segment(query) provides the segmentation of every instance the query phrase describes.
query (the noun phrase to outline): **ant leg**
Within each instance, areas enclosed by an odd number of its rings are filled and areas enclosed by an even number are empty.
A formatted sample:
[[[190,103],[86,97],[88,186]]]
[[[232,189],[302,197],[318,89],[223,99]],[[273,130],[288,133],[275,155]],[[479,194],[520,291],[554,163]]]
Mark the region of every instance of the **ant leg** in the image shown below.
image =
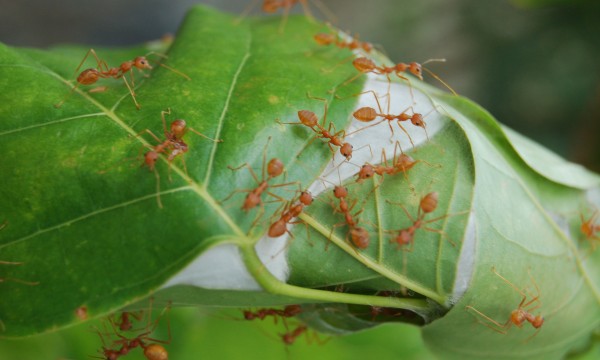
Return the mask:
[[[423,68],[424,70],[428,72],[428,73],[442,84],[449,90],[451,91],[451,92],[454,96],[458,96],[458,94],[454,91],[452,87],[451,87],[445,82],[437,75],[428,69],[424,67]],[[430,59],[423,63],[424,64],[434,61],[441,61],[445,62],[445,59]]]
[[[456,243],[448,236],[448,234],[443,231],[444,230],[430,228],[428,227],[422,227],[424,230],[440,234],[441,236],[446,238],[450,244],[454,247],[456,247]]]
[[[220,143],[218,142],[223,142],[223,139],[214,139],[207,136],[190,127],[191,128],[187,128],[191,131],[202,137],[203,137],[213,142]]]
[[[397,203],[390,201],[386,199],[386,203],[387,202],[394,205],[399,205],[404,211],[407,216],[413,223],[417,221],[412,217],[403,204],[399,203]]]
[[[192,79],[186,74],[172,67],[166,65],[159,61],[153,60],[151,61],[154,62],[154,63],[169,70],[182,77],[189,81]],[[148,53],[144,56],[146,57],[150,55],[154,55],[163,59],[167,59],[168,57],[167,55],[153,51],[152,51]]]
[[[476,313],[480,317],[488,321],[489,323],[482,322],[478,317],[477,322],[497,332],[506,335],[511,323],[509,319],[505,324],[501,324],[470,305],[465,306],[466,311],[471,310]]]
[[[137,101],[135,96],[135,92],[134,91],[128,82],[125,76],[122,76],[122,78],[132,97],[134,103],[137,109],[139,110],[141,107]]]
[[[256,7],[260,0],[254,0],[250,5],[246,7],[246,8],[238,18],[233,21],[234,25],[238,25],[241,21],[249,15],[252,10]]]

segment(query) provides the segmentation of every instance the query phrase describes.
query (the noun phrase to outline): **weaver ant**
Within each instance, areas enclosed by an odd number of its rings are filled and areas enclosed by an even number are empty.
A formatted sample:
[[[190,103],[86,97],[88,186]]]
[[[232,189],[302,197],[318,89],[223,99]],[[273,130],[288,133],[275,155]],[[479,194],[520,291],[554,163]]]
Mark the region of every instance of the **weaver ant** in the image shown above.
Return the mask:
[[[448,214],[424,221],[426,215],[435,211],[438,205],[438,200],[439,196],[437,192],[431,192],[421,198],[416,218],[413,218],[402,204],[389,202],[390,203],[400,205],[406,214],[413,223],[410,227],[392,232],[398,231],[398,234],[389,241],[397,243],[399,249],[406,245],[410,245],[410,248],[405,251],[412,251],[414,244],[414,236],[417,230],[421,229],[432,232],[438,233],[443,236],[445,236],[452,246],[457,246],[447,235],[443,230],[435,229],[425,226],[427,224],[435,222],[450,216],[466,213],[467,211],[454,214]]]
[[[218,139],[213,139],[188,126],[185,120],[181,119],[177,119],[171,122],[170,127],[170,131],[167,130],[165,115],[171,115],[171,109],[161,111],[161,118],[163,126],[164,140],[159,139],[153,132],[148,129],[142,131],[137,136],[147,132],[159,143],[144,154],[144,161],[141,166],[147,166],[149,170],[154,172],[157,180],[157,201],[162,209],[162,205],[160,199],[160,177],[155,167],[156,162],[159,158],[159,154],[163,153],[167,155],[167,159],[169,166],[177,156],[185,154],[189,149],[188,145],[184,142],[183,137],[189,130],[198,135],[214,142],[221,142],[224,140]],[[187,174],[187,168],[184,158],[182,157],[182,163]]]
[[[264,149],[263,154],[261,180],[259,180],[251,166],[247,162],[235,168],[228,166],[232,171],[236,171],[242,168],[247,168],[258,186],[253,189],[239,189],[235,190],[224,199],[221,201],[226,201],[238,192],[248,192],[241,209],[246,212],[260,205],[261,210],[254,221],[252,227],[255,225],[264,210],[262,198],[262,194],[265,192],[271,196],[280,200],[284,200],[282,198],[267,189],[281,187],[297,184],[300,184],[297,182],[291,182],[272,185],[268,184],[270,180],[279,176],[284,172],[284,165],[282,161],[276,158],[271,158],[267,164],[266,159],[266,151],[271,138],[270,136]],[[266,175],[265,172],[265,166],[266,168]]]
[[[148,314],[148,320],[144,332],[132,338],[126,336],[118,331],[112,318],[108,319],[114,333],[119,339],[112,342],[111,347],[107,347],[104,337],[100,331],[97,332],[103,344],[102,351],[103,359],[108,360],[118,360],[119,357],[126,355],[133,349],[139,347],[143,349],[144,356],[148,360],[168,360],[168,353],[162,344],[170,344],[171,340],[170,321],[168,317],[167,321],[168,335],[168,340],[161,340],[149,337],[149,335],[154,332],[164,312],[170,310],[170,303],[159,316],[151,327],[151,314],[152,316],[151,305]],[[112,348],[116,346],[118,348]]]
[[[258,319],[262,320],[269,316],[273,316],[276,322],[277,317],[288,318],[296,316],[302,312],[301,306],[296,304],[297,305],[289,305],[285,306],[283,310],[279,309],[269,308],[259,309],[258,311],[254,312],[247,310],[243,312],[245,320],[253,320]]]
[[[137,69],[141,72],[153,69],[146,57],[147,55],[154,54],[162,57],[166,56],[152,52],[144,56],[139,56],[131,60],[121,63],[119,67],[110,68],[105,61],[99,58],[94,49],[89,49],[76,69],[75,75],[91,53],[97,62],[97,67],[84,70],[78,75],[76,80],[77,84],[73,87],[65,99],[54,105],[56,108],[60,108],[70,95],[81,85],[91,85],[96,83],[99,79],[108,78],[112,78],[117,79],[122,78],[131,95],[136,108],[140,110],[140,106],[136,99],[134,90],[135,82],[133,73],[133,69]],[[164,67],[185,78],[191,80],[187,75],[175,69],[160,63],[160,66]],[[130,74],[131,86],[125,76],[128,72]],[[91,92],[98,92],[104,90],[96,89]]]
[[[351,40],[345,40],[336,34],[320,33],[313,36],[314,39],[318,44],[323,46],[334,45],[342,49],[346,48],[350,50],[357,50],[359,49],[369,54],[373,49],[372,43],[359,41],[356,37],[352,37]]]
[[[388,113],[383,113],[377,94],[371,90],[369,92],[373,93],[379,110],[379,112],[371,107],[362,107],[358,109],[353,113],[353,117],[357,120],[363,122],[370,122],[378,118],[381,118],[381,120],[350,133],[347,135],[350,135],[356,132],[361,131],[370,127],[378,125],[387,120],[392,136],[394,135],[394,130],[392,126],[392,122],[395,121],[402,131],[407,135],[412,146],[415,146],[411,136],[401,123],[409,120],[413,125],[424,129],[427,139],[429,139],[424,119],[428,114],[424,116],[422,114],[413,112],[413,115],[407,113],[408,108],[403,111],[399,114],[390,114],[389,111],[390,105],[388,100]]]
[[[540,291],[537,284],[529,271],[528,271],[530,279],[536,290],[536,294],[531,300],[527,301],[528,295],[522,290],[518,288],[506,278],[501,275],[492,266],[492,272],[499,277],[516,291],[523,296],[523,297],[517,308],[511,312],[507,321],[503,324],[498,322],[470,305],[465,306],[467,310],[471,310],[487,321],[488,323],[482,322],[478,320],[480,323],[501,334],[506,334],[512,325],[514,325],[520,328],[527,322],[531,324],[537,331],[525,341],[527,341],[533,337],[538,333],[544,322],[544,318],[540,315],[533,315],[531,312],[537,309],[541,306],[540,295]]]
[[[406,177],[406,173],[415,165],[424,160],[415,160],[401,151],[401,155],[397,156],[397,149],[401,149],[397,141],[394,150],[394,154],[391,165],[388,165],[385,149],[382,149],[382,162],[378,165],[373,165],[369,163],[365,163],[361,168],[357,175],[357,179],[356,182],[359,183],[376,175],[381,176],[380,184],[383,180],[383,175],[394,175],[398,173],[403,173]]]
[[[314,112],[307,110],[302,110],[298,111],[298,117],[301,122],[286,123],[278,122],[282,124],[301,125],[307,126],[317,134],[317,138],[327,139],[328,145],[331,151],[335,153],[333,146],[339,147],[340,154],[348,160],[352,159],[353,147],[350,143],[344,142],[345,134],[345,130],[336,131],[334,122],[330,122],[327,129],[324,127],[326,123],[328,107],[327,100],[320,98],[313,98],[325,102],[325,106],[322,124],[319,123],[318,118]]]
[[[362,249],[366,249],[370,242],[369,232],[365,228],[358,226],[358,220],[353,219],[363,211],[360,210],[352,216],[351,212],[357,202],[356,198],[350,206],[346,199],[348,195],[348,190],[344,187],[336,185],[333,191],[334,195],[339,201],[339,208],[334,211],[344,214],[345,223],[349,228],[349,235],[352,242],[356,248]],[[336,226],[335,224],[331,232]]]
[[[379,75],[386,75],[389,84],[390,80],[390,74],[394,74],[400,78],[408,81],[408,79],[400,74],[408,71],[422,81],[423,79],[423,69],[440,82],[456,96],[457,96],[456,92],[440,78],[421,64],[416,62],[406,63],[398,63],[392,66],[377,66],[372,60],[365,57],[360,57],[353,60],[353,65],[361,74],[372,73]],[[423,65],[433,61],[445,62],[445,59],[431,59],[424,62]],[[349,79],[346,83],[353,81],[356,77]]]
[[[286,233],[286,232],[292,235],[287,228],[287,224],[293,224],[292,219],[298,217],[302,212],[305,206],[311,205],[314,199],[310,193],[304,190],[299,197],[299,201],[295,204],[291,204],[287,209],[283,211],[279,219],[274,222],[270,227],[268,231],[268,236],[274,238],[279,237]]]
[[[600,236],[596,234],[600,231],[600,225],[595,224],[597,217],[598,219],[599,212],[597,209],[587,221],[582,214],[580,214],[581,224],[580,229],[586,238],[590,243],[592,247],[592,251],[594,251],[597,245],[597,241],[600,241]]]

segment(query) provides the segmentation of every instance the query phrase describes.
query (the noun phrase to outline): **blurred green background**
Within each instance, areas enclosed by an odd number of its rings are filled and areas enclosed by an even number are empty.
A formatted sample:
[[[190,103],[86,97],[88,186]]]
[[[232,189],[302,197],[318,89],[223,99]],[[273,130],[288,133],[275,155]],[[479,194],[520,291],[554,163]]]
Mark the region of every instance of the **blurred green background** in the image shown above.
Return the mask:
[[[433,63],[428,67],[451,85],[458,93],[475,101],[492,113],[499,121],[532,138],[566,158],[600,172],[600,1],[590,0],[420,0],[321,0],[336,17],[327,17],[314,5],[310,7],[318,17],[379,46],[395,61],[424,61],[431,58],[447,58],[447,63]],[[0,41],[15,46],[45,47],[67,43],[114,46],[134,44],[158,38],[167,33],[174,33],[189,7],[198,3],[205,3],[230,12],[242,13],[253,1],[131,0],[104,0],[100,2],[86,2],[78,0],[0,0]],[[238,321],[242,312],[209,312],[205,309],[175,309],[171,312],[173,341],[168,348],[172,359],[308,359],[312,357],[331,359],[393,358],[426,359],[431,357],[423,348],[417,328],[406,325],[388,325],[362,333],[332,339],[323,344],[300,339],[294,346],[285,347],[276,335],[285,332],[283,325],[274,326],[271,321],[256,322]],[[55,333],[22,340],[0,340],[0,359],[87,359],[101,346],[98,336],[89,329],[93,322]],[[600,348],[596,347],[588,359],[600,358]],[[143,359],[138,350],[125,358]],[[159,338],[166,339],[166,329],[163,323]],[[426,81],[437,85],[436,81],[426,77]],[[299,6],[294,13],[303,13]]]

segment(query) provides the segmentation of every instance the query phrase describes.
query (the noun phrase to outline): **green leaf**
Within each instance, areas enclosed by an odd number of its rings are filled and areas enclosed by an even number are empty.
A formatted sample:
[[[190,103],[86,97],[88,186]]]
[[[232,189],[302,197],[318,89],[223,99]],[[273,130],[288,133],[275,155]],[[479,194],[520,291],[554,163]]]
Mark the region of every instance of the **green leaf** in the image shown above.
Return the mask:
[[[69,96],[78,64],[89,49],[79,46],[55,48],[48,51],[0,46],[1,115],[0,220],[7,222],[0,234],[0,260],[24,263],[0,265],[0,277],[40,283],[4,282],[0,313],[5,337],[25,336],[81,322],[75,311],[84,305],[90,317],[98,317],[152,295],[157,303],[247,307],[303,303],[302,320],[325,332],[343,334],[398,320],[422,326],[425,341],[434,352],[457,358],[503,357],[558,358],[583,347],[600,322],[600,260],[580,231],[580,212],[589,217],[600,204],[599,177],[563,160],[498,124],[488,113],[466,99],[441,92],[416,79],[387,81],[385,77],[365,76],[350,82],[356,75],[349,50],[318,46],[311,37],[330,28],[301,17],[291,17],[281,33],[279,19],[237,19],[202,6],[191,10],[172,44],[157,42],[126,49],[94,49],[111,67],[152,51],[166,52],[168,58],[148,55],[192,79],[156,65],[147,78],[136,74],[135,95],[138,111],[123,80],[104,79],[97,83],[108,91],[91,93],[82,85]],[[223,142],[212,142],[190,131],[184,138],[190,150],[170,163],[165,155],[156,163],[157,174],[143,167],[141,154],[159,143],[146,130],[164,140],[161,112],[168,110],[166,124],[180,117],[193,129]],[[312,110],[322,119],[325,104],[315,96],[328,102],[327,120],[348,134],[345,139],[354,146],[352,160],[346,160],[306,127],[281,123],[298,122],[298,110]],[[423,113],[427,130],[402,122],[404,131],[391,121],[356,132],[362,125],[350,115],[362,106],[378,107],[372,92],[378,93],[381,113]],[[418,161],[410,171],[356,183],[356,174],[363,163],[380,164],[384,152],[389,163],[401,150]],[[293,183],[270,189],[276,196],[263,194],[264,205],[246,212],[241,209],[246,193],[263,181],[265,161],[277,157],[285,164],[285,175],[269,180],[270,185]],[[504,323],[526,293],[531,301],[538,286],[540,295],[527,309],[547,319],[538,333],[528,324],[499,335],[490,320]],[[274,239],[264,236],[269,227],[298,196],[300,189],[309,189],[316,198],[289,228],[291,235]],[[370,233],[366,249],[355,248],[331,187],[342,184],[348,188],[352,218]],[[399,231],[415,225],[421,199],[432,192],[439,193],[439,203],[414,233],[413,245],[402,247],[392,241]],[[96,67],[91,55],[83,67]],[[59,109],[52,106],[68,96]]]

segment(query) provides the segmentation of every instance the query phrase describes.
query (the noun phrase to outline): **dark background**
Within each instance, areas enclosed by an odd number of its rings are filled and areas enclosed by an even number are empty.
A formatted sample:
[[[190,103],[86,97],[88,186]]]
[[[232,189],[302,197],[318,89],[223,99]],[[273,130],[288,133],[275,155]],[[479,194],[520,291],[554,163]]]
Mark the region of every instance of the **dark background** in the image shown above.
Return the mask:
[[[423,61],[432,58],[447,58],[447,63],[431,64],[430,68],[448,82],[458,93],[479,103],[503,123],[534,139],[563,156],[600,172],[600,1],[522,0],[432,0],[410,1],[388,0],[321,0],[336,17],[332,19],[320,12],[314,2],[310,8],[321,19],[335,22],[340,28],[360,35],[361,39],[380,45],[393,61]],[[254,2],[249,0],[200,1],[184,0],[107,0],[90,2],[77,0],[0,0],[0,41],[13,45],[43,47],[67,43],[114,46],[135,44],[160,37],[166,33],[175,33],[188,8],[196,3],[205,3],[230,12],[241,13]],[[260,6],[256,5],[253,13],[259,13]],[[293,12],[302,12],[299,5]]]

